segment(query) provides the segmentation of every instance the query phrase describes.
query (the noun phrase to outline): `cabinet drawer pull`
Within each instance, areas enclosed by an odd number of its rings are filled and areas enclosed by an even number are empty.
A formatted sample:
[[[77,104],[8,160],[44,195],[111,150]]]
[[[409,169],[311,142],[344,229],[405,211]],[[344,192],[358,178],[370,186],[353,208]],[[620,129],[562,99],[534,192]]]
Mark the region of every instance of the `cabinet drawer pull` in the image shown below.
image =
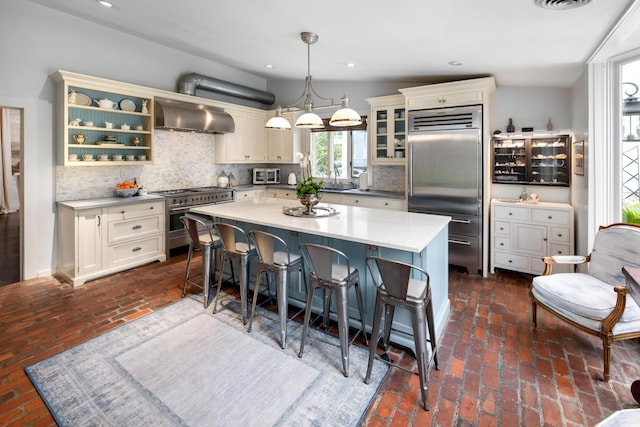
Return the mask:
[[[470,224],[470,222],[472,221],[468,220],[452,219],[451,222],[465,224]]]
[[[504,246],[504,243],[500,243],[500,246]]]
[[[500,231],[504,231],[504,228],[502,227],[500,227]]]
[[[513,215],[512,212],[509,212],[508,215],[511,215],[509,216]]]
[[[549,214],[548,219],[551,220],[552,218],[551,214],[550,216]]]
[[[135,225],[131,228],[133,229],[136,230],[134,229],[139,229],[143,227],[140,225]]]
[[[134,252],[142,250],[142,248],[140,247],[136,247],[132,249],[132,252]]]
[[[556,236],[560,238],[564,236],[560,233]]]

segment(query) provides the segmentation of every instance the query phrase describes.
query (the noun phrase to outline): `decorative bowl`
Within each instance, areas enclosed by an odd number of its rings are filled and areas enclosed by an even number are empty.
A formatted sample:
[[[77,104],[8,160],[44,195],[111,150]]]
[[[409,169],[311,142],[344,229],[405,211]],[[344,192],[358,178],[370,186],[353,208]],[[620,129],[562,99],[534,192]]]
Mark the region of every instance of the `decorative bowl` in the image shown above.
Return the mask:
[[[137,186],[136,188],[131,188],[117,189],[115,190],[118,197],[131,197],[137,194],[138,190]]]

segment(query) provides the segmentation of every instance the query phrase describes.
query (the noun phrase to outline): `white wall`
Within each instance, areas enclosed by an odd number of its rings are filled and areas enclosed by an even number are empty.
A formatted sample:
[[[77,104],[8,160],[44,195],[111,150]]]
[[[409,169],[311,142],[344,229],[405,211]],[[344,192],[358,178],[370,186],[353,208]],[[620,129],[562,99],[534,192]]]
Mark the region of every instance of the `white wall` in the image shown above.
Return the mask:
[[[588,253],[588,235],[587,231],[588,227],[589,202],[588,185],[588,176],[589,172],[587,158],[589,154],[589,148],[592,142],[589,138],[588,127],[588,86],[586,69],[572,88],[571,93],[572,128],[573,128],[575,141],[584,140],[585,145],[584,150],[585,155],[584,168],[584,176],[572,174],[571,197],[571,202],[575,211],[575,235],[576,239],[575,244],[576,254],[584,255]]]
[[[517,133],[524,127],[533,127],[535,133],[548,133],[547,124],[550,118],[553,126],[553,132],[571,133],[572,126],[571,119],[571,101],[569,89],[554,87],[498,87],[491,103],[491,134],[497,130],[505,132],[510,117],[513,121]],[[528,190],[539,194],[543,201],[551,202],[570,203],[571,192],[569,187],[552,187],[541,185],[527,185]],[[517,199],[522,190],[522,185],[492,184],[491,189],[491,198],[498,198]]]

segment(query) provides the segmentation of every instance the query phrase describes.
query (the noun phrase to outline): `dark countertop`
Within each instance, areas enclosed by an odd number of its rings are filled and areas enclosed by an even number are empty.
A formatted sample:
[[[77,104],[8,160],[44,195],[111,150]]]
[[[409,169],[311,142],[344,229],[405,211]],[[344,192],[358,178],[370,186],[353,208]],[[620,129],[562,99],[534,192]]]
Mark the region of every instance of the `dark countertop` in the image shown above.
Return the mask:
[[[341,194],[374,197],[398,199],[404,199],[406,195],[402,192],[383,191],[372,189],[363,190],[357,189],[338,190],[332,189],[325,189],[324,191],[328,193],[336,193]],[[268,185],[240,185],[235,188],[239,191],[257,189],[266,189],[270,188],[290,190],[295,190],[296,186],[295,185],[277,184],[272,184]]]

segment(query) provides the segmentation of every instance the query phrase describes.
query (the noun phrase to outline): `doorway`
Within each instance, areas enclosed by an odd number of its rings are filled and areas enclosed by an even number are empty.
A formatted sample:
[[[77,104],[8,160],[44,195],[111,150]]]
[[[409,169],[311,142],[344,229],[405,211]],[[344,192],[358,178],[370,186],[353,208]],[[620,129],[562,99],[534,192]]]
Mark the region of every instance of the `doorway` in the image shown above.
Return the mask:
[[[21,186],[23,125],[22,110],[8,107],[0,107],[0,243],[0,286],[20,281],[22,277],[21,268],[22,264],[21,255],[21,233],[20,226],[21,222],[22,184]]]

